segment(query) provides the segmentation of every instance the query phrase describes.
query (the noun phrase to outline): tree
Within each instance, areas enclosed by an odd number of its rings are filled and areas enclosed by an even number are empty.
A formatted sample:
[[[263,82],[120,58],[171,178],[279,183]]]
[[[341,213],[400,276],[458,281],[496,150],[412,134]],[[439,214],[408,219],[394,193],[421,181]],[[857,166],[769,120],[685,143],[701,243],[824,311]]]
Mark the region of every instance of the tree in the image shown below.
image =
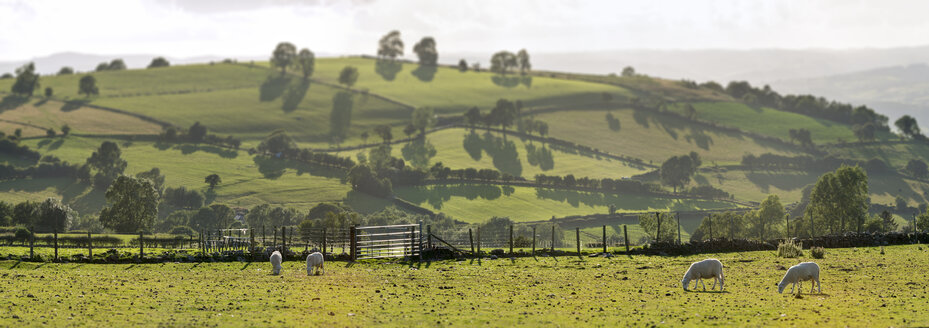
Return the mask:
[[[929,167],[923,160],[919,159],[912,159],[907,163],[906,169],[910,174],[919,179],[925,179],[929,174]]]
[[[882,232],[893,232],[897,230],[898,226],[892,214],[885,210],[880,214],[881,222]]]
[[[54,95],[54,91],[53,88],[49,87],[46,87],[45,89],[45,93],[44,93],[46,98],[50,98]]]
[[[624,67],[621,73],[621,76],[626,77],[633,77],[637,74],[636,73],[634,68],[630,66],[625,66],[627,67]]]
[[[374,128],[375,133],[380,137],[385,144],[390,142],[392,138],[392,134],[390,126],[386,125],[379,125]]]
[[[426,130],[427,129],[433,126],[436,122],[435,114],[433,108],[429,107],[419,107],[414,110],[412,114],[412,124],[414,128],[420,131],[420,133],[424,135]]]
[[[109,141],[104,141],[101,145],[86,161],[87,164],[108,176],[113,177],[123,173],[127,165],[127,162],[121,158],[121,151],[116,143]]]
[[[545,137],[548,133],[549,127],[547,123],[543,121],[537,121],[535,122],[536,126],[535,129],[539,134],[541,137]]]
[[[102,62],[98,64],[95,69],[96,72],[100,72],[107,71],[109,68],[109,63],[105,62]]]
[[[344,85],[350,89],[356,82],[359,76],[358,69],[352,66],[345,66],[340,73],[338,80],[339,83]]]
[[[458,63],[458,68],[460,72],[466,72],[468,69],[468,65],[465,59],[460,59]]]
[[[755,222],[755,230],[758,234],[759,240],[765,240],[768,238],[767,231],[768,227],[779,222],[785,217],[785,210],[783,206],[780,202],[778,196],[771,194],[761,204],[757,214],[757,222]]]
[[[697,112],[695,108],[692,104],[689,103],[685,105],[684,109],[684,113],[686,117],[692,120],[696,118],[697,114]]]
[[[408,138],[417,130],[415,126],[411,123],[406,126],[403,131],[404,133]]]
[[[148,231],[152,228],[158,212],[158,206],[160,198],[151,181],[128,176],[119,176],[106,191],[105,196],[108,206],[102,209],[99,218],[104,227],[123,233],[132,233],[140,231]]]
[[[360,135],[361,138],[363,142],[363,144],[365,144],[367,143],[367,139],[371,136],[370,135],[368,131],[363,131]]]
[[[217,216],[213,209],[209,207],[202,207],[196,211],[198,212],[189,218],[189,222],[190,226],[196,230],[205,230],[209,231],[221,228],[220,221]]]
[[[851,222],[857,223],[859,231],[867,216],[867,211],[870,204],[868,190],[868,177],[864,170],[857,166],[843,166],[834,172],[830,172],[821,176],[813,187],[809,199],[806,212],[813,215],[833,233],[841,233],[846,231],[846,220],[854,220]]]
[[[875,136],[876,128],[874,124],[870,122],[863,124],[857,124],[853,126],[853,131],[856,137],[862,142],[867,141],[871,141],[875,140]]]
[[[169,67],[170,63],[163,57],[155,57],[151,62],[151,63],[146,67],[150,69],[152,68]]]
[[[902,135],[907,137],[912,138],[920,134],[920,129],[918,126],[916,119],[908,115],[904,115],[897,120],[894,124],[900,130]]]
[[[62,136],[66,136],[70,134],[71,129],[69,125],[68,124],[64,124],[61,128]]]
[[[490,114],[492,121],[497,124],[501,125],[503,130],[505,131],[507,127],[513,124],[516,117],[516,111],[514,103],[508,100],[504,99],[499,99]]]
[[[214,189],[216,185],[220,184],[222,182],[221,178],[218,174],[213,174],[208,175],[205,179],[205,183],[209,184],[209,190],[213,190]]]
[[[57,133],[54,128],[48,128],[47,130],[46,128],[46,133],[47,137],[54,137],[58,134]]]
[[[658,214],[660,217],[660,236],[657,236],[659,232],[659,221],[655,214],[648,213],[650,214],[643,214],[638,217],[640,226],[646,234],[648,239],[655,241],[672,241],[677,239],[677,225],[675,220],[670,213],[662,213]]]
[[[518,60],[518,65],[521,73],[524,74],[531,70],[531,66],[530,59],[529,55],[526,49],[520,49],[516,55]]]
[[[147,179],[151,181],[156,190],[161,194],[163,190],[165,180],[165,176],[161,174],[159,168],[152,168],[151,170],[137,173],[135,177],[142,179]]]
[[[281,76],[283,77],[286,73],[287,68],[291,67],[295,64],[296,52],[296,47],[292,43],[286,42],[280,42],[276,47],[272,53],[272,56],[270,60],[272,67],[276,67],[281,69]]]
[[[51,232],[55,231],[64,232],[71,226],[73,219],[78,215],[69,206],[64,204],[58,198],[48,198],[39,205],[37,221],[35,224],[35,232]]]
[[[379,40],[377,53],[377,57],[388,58],[392,60],[399,56],[402,56],[404,52],[404,45],[399,31],[393,30],[384,36]]]
[[[509,70],[518,67],[518,62],[517,57],[512,52],[506,51],[499,51],[492,56],[491,61],[491,66],[490,70],[495,73],[501,74],[505,75]]]
[[[84,75],[79,81],[79,89],[78,94],[84,94],[85,96],[98,95],[99,93],[98,87],[96,85],[96,80],[94,76],[90,75]]]
[[[673,187],[675,194],[678,187],[683,187],[689,183],[691,178],[696,170],[693,160],[690,156],[686,155],[676,156],[670,158],[663,163],[659,171],[660,176],[662,183]]]
[[[24,201],[13,206],[12,221],[13,225],[33,226],[38,219],[40,213],[39,208],[39,203],[30,201]]]
[[[296,143],[293,140],[282,128],[274,131],[261,142],[257,148],[258,152],[274,154],[285,152],[293,151],[297,149]]]
[[[197,120],[188,130],[188,138],[191,142],[198,143],[203,141],[207,134],[208,130],[206,126],[202,125]]]
[[[17,95],[31,97],[34,93],[36,89],[40,88],[39,75],[35,73],[35,64],[31,62],[26,64],[15,70],[16,74],[16,80],[11,88],[11,92]]]
[[[66,66],[64,66],[58,71],[57,75],[69,75],[74,74],[74,69],[70,67]]]
[[[114,71],[122,70],[126,70],[127,66],[126,65],[122,59],[116,58],[118,59],[113,59],[108,65],[107,70]]]
[[[479,109],[476,107],[472,107],[464,114],[465,120],[471,127],[473,129],[476,125],[480,123],[482,116]]]
[[[433,66],[437,64],[438,55],[436,47],[436,41],[431,37],[423,37],[419,42],[415,44],[413,49],[414,53],[418,56],[420,65],[426,65]]]
[[[313,75],[315,68],[315,54],[308,49],[304,48],[297,54],[296,63],[300,70],[303,76],[303,80],[307,80]]]

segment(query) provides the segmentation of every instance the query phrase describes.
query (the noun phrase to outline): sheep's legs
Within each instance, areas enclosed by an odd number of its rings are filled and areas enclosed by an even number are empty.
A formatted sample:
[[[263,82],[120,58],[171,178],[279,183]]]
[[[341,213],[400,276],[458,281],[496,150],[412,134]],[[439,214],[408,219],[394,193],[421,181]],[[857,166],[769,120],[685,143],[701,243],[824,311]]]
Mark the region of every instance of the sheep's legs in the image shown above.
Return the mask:
[[[714,277],[714,283],[711,289],[711,290],[715,290],[716,286],[718,282],[718,277]]]
[[[819,294],[822,294],[821,289],[821,284],[818,278],[816,278],[815,281],[817,289]],[[811,287],[811,293],[813,292]]]
[[[703,291],[706,291],[706,288],[705,283],[703,279],[699,279],[698,281],[699,281],[703,288]]]

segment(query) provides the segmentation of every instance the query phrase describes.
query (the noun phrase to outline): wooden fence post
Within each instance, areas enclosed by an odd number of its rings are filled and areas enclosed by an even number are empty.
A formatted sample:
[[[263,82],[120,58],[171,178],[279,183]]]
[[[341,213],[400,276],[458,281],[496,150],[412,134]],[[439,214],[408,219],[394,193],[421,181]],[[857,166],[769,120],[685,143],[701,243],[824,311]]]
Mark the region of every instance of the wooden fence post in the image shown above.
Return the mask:
[[[266,246],[266,232],[265,227],[266,226],[262,225],[262,232],[261,239],[261,243],[263,247]]]
[[[54,246],[55,260],[57,261],[59,260],[58,245],[58,236],[57,229],[58,228],[54,229]]]
[[[250,236],[248,248],[250,254],[254,249],[255,247],[254,229],[253,228],[249,228],[249,238]]]
[[[272,247],[276,248],[277,246],[277,229],[275,225],[272,229],[273,232]]]
[[[480,254],[481,252],[481,230],[479,226],[477,228],[477,253]]]
[[[88,244],[87,242],[89,257],[92,261],[93,257],[93,255],[92,248],[93,250],[92,243],[92,236],[90,231],[88,231]]]
[[[471,249],[472,256],[475,252],[474,242],[473,235],[472,230],[473,229],[469,228],[469,238]]]
[[[410,229],[410,260],[413,260],[412,259],[415,254],[416,238],[415,233],[415,227],[411,226]]]
[[[351,225],[350,230],[350,260],[354,262],[357,258],[356,245],[356,227]]]
[[[577,254],[580,258],[581,254],[581,245],[580,240],[579,227],[576,227],[576,244]]]
[[[679,213],[678,211],[676,214],[678,233],[678,244],[682,244],[681,229]]]
[[[144,256],[144,248],[143,233],[141,230],[139,233],[140,252],[140,261]]]
[[[786,216],[785,214],[786,226],[786,231],[787,239],[790,239],[790,235],[789,230],[790,232],[789,221],[789,214],[787,214]]]
[[[533,256],[535,255],[536,243],[536,226],[533,226],[532,229],[532,251]]]
[[[627,230],[627,226],[623,224],[624,239],[626,251],[627,255],[629,252],[629,243]]]
[[[656,242],[660,242],[661,221],[661,219],[660,212],[656,212],[657,226],[656,238]]]
[[[551,251],[554,252],[555,250],[555,234],[556,228],[554,224],[553,224],[552,228],[552,232],[551,237],[552,237],[551,242]]]
[[[513,239],[513,225],[510,225],[509,228],[509,252],[512,256],[513,252],[513,248],[514,246]]]
[[[30,259],[34,258],[34,242],[35,236],[34,227],[30,227],[29,231],[30,233],[29,245],[30,247]]]
[[[282,253],[287,253],[285,252],[286,248],[286,226],[282,226],[281,231],[282,244],[282,248],[281,249]]]
[[[606,233],[606,225],[603,225],[602,234],[602,243],[603,253],[607,253]]]
[[[324,258],[325,258],[327,243],[327,230],[324,226],[322,236],[322,254]]]
[[[432,237],[431,229],[431,225],[427,225],[427,246],[430,250],[431,249],[433,248]]]

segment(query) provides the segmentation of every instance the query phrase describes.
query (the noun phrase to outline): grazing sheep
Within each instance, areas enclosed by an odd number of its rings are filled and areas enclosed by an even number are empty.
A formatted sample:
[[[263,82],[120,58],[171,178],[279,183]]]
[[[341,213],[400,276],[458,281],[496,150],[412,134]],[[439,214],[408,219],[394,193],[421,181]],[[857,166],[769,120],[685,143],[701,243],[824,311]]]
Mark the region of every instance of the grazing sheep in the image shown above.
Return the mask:
[[[781,294],[788,284],[792,284],[791,294],[796,286],[799,293],[803,286],[797,286],[803,281],[812,280],[811,293],[816,288],[821,295],[821,284],[819,278],[820,268],[815,262],[803,262],[789,268],[779,284],[778,285],[778,292]]]
[[[275,251],[271,254],[270,259],[270,261],[273,267],[272,272],[273,275],[279,275],[282,269],[282,256],[280,252],[276,251]]]
[[[706,289],[702,279],[714,278],[714,284],[711,290],[716,288],[717,281],[720,287],[720,291],[723,291],[724,282],[723,267],[722,263],[716,259],[708,259],[693,263],[685,274],[682,280],[682,286],[685,291],[688,290],[689,282],[692,280],[696,280],[694,288],[697,284],[702,283],[704,292]]]
[[[317,268],[316,269],[318,275],[322,269],[322,274],[326,273],[325,272],[324,267],[324,258],[322,254],[318,252],[313,253],[308,255],[306,261],[307,275],[312,275],[313,268]]]

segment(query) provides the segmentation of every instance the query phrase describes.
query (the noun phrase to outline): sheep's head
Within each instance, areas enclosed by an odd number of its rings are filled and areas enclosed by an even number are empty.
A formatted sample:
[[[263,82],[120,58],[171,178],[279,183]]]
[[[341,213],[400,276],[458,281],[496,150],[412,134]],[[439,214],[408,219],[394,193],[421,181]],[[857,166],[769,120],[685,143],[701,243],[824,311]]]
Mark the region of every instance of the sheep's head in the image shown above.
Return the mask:
[[[682,279],[681,284],[682,282],[682,287],[686,292],[688,289],[690,280],[692,280],[688,277],[686,276]]]
[[[782,293],[784,289],[785,289],[788,284],[784,278],[784,280],[777,284],[778,288],[778,293]]]

